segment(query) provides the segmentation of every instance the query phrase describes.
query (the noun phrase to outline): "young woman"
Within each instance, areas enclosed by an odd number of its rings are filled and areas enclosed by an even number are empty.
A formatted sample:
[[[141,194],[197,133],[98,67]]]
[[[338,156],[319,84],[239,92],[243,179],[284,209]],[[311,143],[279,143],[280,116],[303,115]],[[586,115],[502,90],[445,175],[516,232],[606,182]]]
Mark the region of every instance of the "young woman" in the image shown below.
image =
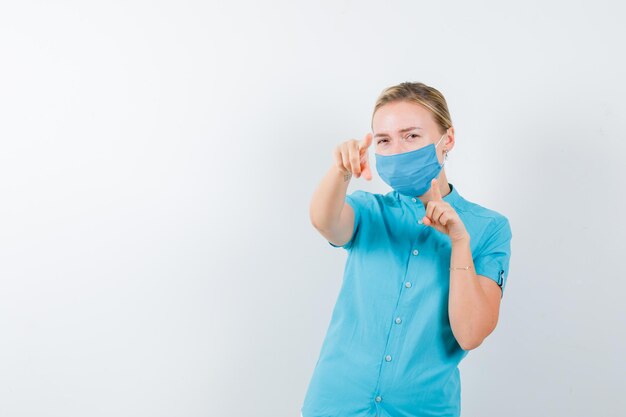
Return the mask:
[[[509,268],[511,231],[508,219],[501,214],[465,199],[447,178],[443,167],[455,143],[454,131],[445,98],[438,90],[422,83],[405,82],[385,89],[377,100],[372,117],[372,131],[360,142],[353,139],[339,144],[334,151],[334,163],[314,193],[310,207],[311,223],[331,245],[348,251],[342,285],[320,353],[301,410],[302,417],[360,417],[459,416],[461,387],[458,364],[470,350],[475,349],[495,329]],[[384,195],[358,190],[345,195],[351,177],[372,179],[368,155],[370,146],[374,147],[378,175],[393,189]]]

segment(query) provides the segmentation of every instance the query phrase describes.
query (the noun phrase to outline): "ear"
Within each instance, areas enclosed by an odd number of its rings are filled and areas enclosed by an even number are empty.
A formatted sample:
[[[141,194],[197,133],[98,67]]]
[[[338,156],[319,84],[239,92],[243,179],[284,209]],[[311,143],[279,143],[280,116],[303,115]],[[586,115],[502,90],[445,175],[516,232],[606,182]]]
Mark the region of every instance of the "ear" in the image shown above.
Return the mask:
[[[448,151],[452,150],[454,148],[455,142],[455,134],[454,127],[452,126],[446,131],[447,135],[443,142],[444,148]]]

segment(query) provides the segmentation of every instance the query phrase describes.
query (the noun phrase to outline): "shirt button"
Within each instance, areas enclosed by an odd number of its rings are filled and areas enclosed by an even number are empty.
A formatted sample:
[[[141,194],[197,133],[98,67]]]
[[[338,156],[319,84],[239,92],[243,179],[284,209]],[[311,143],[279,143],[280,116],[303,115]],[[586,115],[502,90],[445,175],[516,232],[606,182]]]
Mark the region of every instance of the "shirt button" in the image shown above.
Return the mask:
[[[385,359],[387,362],[391,361],[392,358],[391,355],[387,355],[385,358]]]
[[[382,397],[381,396],[377,396],[375,399],[376,402],[380,402],[382,401]]]
[[[423,224],[423,222],[421,218],[417,221],[418,223],[419,224]]]
[[[400,319],[402,318],[398,317],[395,319],[395,323],[398,324],[400,324],[402,320]]]
[[[418,255],[419,251],[416,249],[414,250],[413,251],[413,255]]]
[[[412,198],[412,201],[415,202],[418,200],[416,198]]]
[[[405,285],[406,288],[410,288],[411,287],[411,283],[410,282],[406,282]]]

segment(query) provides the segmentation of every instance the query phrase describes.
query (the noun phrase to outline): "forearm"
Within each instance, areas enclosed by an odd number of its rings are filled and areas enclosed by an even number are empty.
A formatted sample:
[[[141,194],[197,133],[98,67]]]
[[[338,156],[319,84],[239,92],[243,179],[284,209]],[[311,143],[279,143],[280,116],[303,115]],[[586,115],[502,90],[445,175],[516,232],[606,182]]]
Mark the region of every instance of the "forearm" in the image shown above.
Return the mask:
[[[465,238],[452,241],[450,267],[465,267],[469,265],[470,269],[450,269],[450,284],[448,312],[452,330],[455,337],[463,349],[470,350],[480,345],[484,339],[491,332],[495,326],[493,314],[489,309],[488,301],[477,276],[475,272],[470,245],[470,238],[467,234]]]
[[[315,228],[319,230],[328,230],[333,228],[337,223],[344,205],[347,190],[351,177],[351,173],[340,170],[336,165],[333,165],[323,178],[314,192],[310,205],[310,219]]]

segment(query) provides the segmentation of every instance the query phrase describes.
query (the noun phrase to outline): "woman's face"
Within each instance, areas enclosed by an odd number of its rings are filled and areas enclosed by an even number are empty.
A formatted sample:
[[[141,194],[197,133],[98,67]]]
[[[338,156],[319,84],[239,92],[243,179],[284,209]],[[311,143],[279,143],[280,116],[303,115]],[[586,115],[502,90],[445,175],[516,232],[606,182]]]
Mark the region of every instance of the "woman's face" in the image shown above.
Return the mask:
[[[405,101],[399,101],[386,104],[377,110],[373,117],[372,123],[373,133],[373,143],[375,147],[375,152],[382,155],[391,155],[411,151],[439,141],[443,133],[429,110],[419,104]],[[438,154],[446,146],[448,150],[452,147],[448,145],[449,139],[444,138],[437,148]]]

